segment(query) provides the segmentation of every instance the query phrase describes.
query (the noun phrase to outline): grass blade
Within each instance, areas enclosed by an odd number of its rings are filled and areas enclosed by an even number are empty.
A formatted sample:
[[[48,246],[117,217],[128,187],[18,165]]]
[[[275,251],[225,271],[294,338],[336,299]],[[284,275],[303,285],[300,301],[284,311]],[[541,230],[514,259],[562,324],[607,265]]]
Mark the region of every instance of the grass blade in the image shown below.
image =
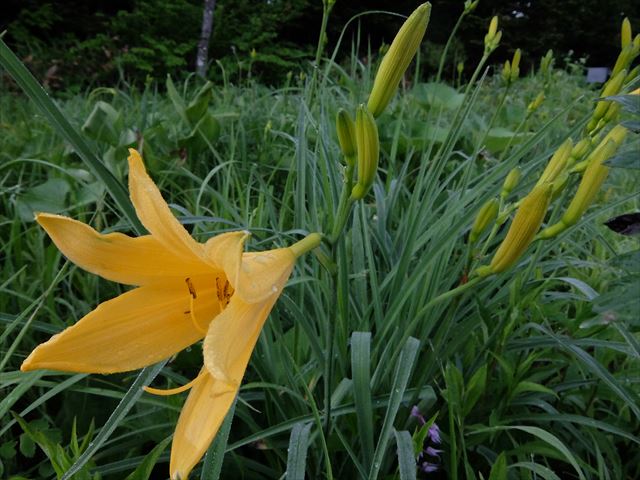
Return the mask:
[[[65,473],[61,480],[69,480],[75,475],[99,449],[110,436],[134,405],[143,392],[143,387],[149,385],[165,365],[166,361],[161,362],[143,369],[139,374],[117,407],[116,407],[100,432],[74,464]]]
[[[289,480],[304,480],[306,468],[306,460],[312,423],[300,423],[295,424],[291,432],[288,451],[286,477]]]
[[[41,112],[55,128],[58,132],[73,148],[93,174],[104,183],[106,188],[122,212],[127,218],[137,233],[145,233],[144,228],[137,217],[126,190],[120,181],[106,167],[97,157],[84,139],[68,121],[61,110],[53,101],[35,78],[5,43],[0,38],[0,64],[12,77],[28,97],[37,105]]]
[[[416,460],[414,456],[413,443],[411,435],[408,431],[395,431],[395,435],[397,447],[397,454],[399,469],[400,480],[415,480],[417,471],[416,466]]]
[[[419,348],[420,342],[413,337],[409,337],[406,342],[397,363],[395,372],[393,385],[386,411],[382,429],[375,452],[369,476],[370,480],[376,479],[380,471],[382,465],[382,461],[392,432],[394,421],[409,380]]]
[[[351,364],[353,380],[353,393],[360,439],[362,446],[362,450],[363,464],[370,465],[374,453],[373,430],[373,417],[370,382],[370,352],[371,332],[353,332],[351,340]]]
[[[236,399],[229,410],[214,440],[208,450],[205,457],[201,476],[201,480],[218,480],[220,475],[227,446],[231,426],[235,412]]]

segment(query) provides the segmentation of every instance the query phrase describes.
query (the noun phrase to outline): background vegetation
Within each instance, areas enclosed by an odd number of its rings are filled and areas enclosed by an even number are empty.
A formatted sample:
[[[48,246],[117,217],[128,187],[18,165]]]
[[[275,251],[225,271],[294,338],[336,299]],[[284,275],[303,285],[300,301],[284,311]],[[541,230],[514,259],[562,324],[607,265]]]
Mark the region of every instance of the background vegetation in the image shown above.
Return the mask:
[[[619,214],[638,211],[638,170],[614,167],[595,204],[579,224],[553,241],[536,243],[515,269],[485,281],[466,294],[432,305],[430,300],[465,281],[469,253],[465,238],[481,203],[500,192],[506,173],[519,164],[524,177],[508,200],[515,201],[533,186],[551,153],[569,136],[576,137],[588,119],[598,93],[584,83],[579,63],[545,74],[537,68],[538,58],[527,54],[524,62],[537,66],[507,90],[498,75],[483,76],[469,88],[455,76],[447,86],[415,72],[379,122],[382,152],[379,175],[372,193],[358,204],[349,222],[349,235],[336,246],[337,279],[311,255],[301,261],[262,333],[242,387],[227,441],[222,434],[193,478],[215,479],[223,450],[222,478],[350,478],[631,479],[640,477],[640,356],[638,312],[640,251],[636,239],[611,232],[602,222]],[[0,475],[13,479],[58,478],[86,451],[94,453],[73,479],[167,478],[168,442],[185,395],[162,398],[144,394],[118,422],[108,418],[121,401],[128,402],[136,372],[109,376],[17,371],[21,362],[34,346],[123,290],[68,263],[33,220],[34,210],[61,213],[92,224],[97,230],[130,232],[132,227],[78,155],[26,97],[7,92],[12,84],[5,79],[0,97],[0,254],[3,267],[0,276]],[[92,88],[75,95],[70,87],[58,105],[98,158],[122,181],[126,180],[125,151],[130,145],[142,149],[150,171],[181,221],[200,241],[227,229],[250,229],[253,250],[289,244],[306,231],[328,231],[335,219],[342,170],[333,121],[339,107],[353,108],[366,99],[379,57],[369,52],[364,29],[360,40],[344,44],[342,62],[324,61],[316,83],[306,67],[276,88],[261,85],[249,69],[231,71],[218,86],[178,73],[177,80]],[[194,377],[203,359],[198,345],[170,360],[153,383],[159,387],[179,385]],[[411,413],[414,406],[441,429],[442,444],[427,440],[425,427]],[[426,445],[443,451],[429,459],[438,471],[424,474],[415,456]],[[501,230],[474,259],[473,265],[486,263],[505,233]],[[547,96],[540,109],[528,114],[527,105],[543,90]],[[566,205],[576,188],[573,177],[557,205]],[[630,138],[625,151],[638,152],[637,138]],[[560,206],[546,219],[551,223],[563,213]],[[189,61],[183,58],[173,69],[189,69]],[[155,75],[170,67],[165,63],[148,71]],[[134,25],[139,12],[121,15]],[[184,115],[189,105],[199,116]]]
[[[88,86],[111,85],[121,79],[142,86],[149,77],[163,80],[167,73],[194,71],[196,47],[200,32],[203,2],[199,0],[127,0],[107,1],[55,0],[5,0],[0,15],[0,31],[7,29],[6,40],[49,87],[76,92]],[[461,27],[445,71],[446,78],[455,78],[457,62],[467,60],[467,75],[474,69],[473,60],[481,55],[483,37],[490,18],[498,14],[505,36],[494,61],[501,62],[510,57],[516,48],[521,48],[528,59],[521,67],[526,71],[550,48],[554,49],[559,64],[583,58],[589,66],[612,66],[617,55],[620,22],[626,15],[635,26],[640,22],[640,6],[633,0],[580,0],[557,1],[483,0]],[[250,68],[266,84],[283,85],[288,71],[296,75],[312,60],[319,33],[323,2],[306,0],[217,0],[210,47],[211,79],[220,81],[224,73],[231,74]],[[423,44],[423,72],[427,75],[437,67],[441,51],[462,9],[461,0],[438,0],[434,5],[428,41]],[[412,0],[350,0],[336,2],[327,32],[328,50],[332,50],[347,22],[354,16],[370,10],[381,10],[408,15],[417,3]],[[347,44],[356,38],[376,52],[384,41],[389,43],[402,22],[401,18],[383,14],[362,16],[345,30]],[[338,60],[348,59],[349,49],[341,49]],[[357,53],[362,56],[367,53],[364,47]],[[257,55],[252,59],[249,54],[254,48]]]

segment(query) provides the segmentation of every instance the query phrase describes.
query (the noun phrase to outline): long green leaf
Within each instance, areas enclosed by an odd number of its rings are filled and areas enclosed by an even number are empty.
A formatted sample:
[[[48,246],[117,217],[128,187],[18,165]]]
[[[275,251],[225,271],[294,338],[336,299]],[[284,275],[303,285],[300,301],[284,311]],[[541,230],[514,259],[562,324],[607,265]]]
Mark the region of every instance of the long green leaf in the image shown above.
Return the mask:
[[[146,232],[137,217],[126,190],[122,184],[98,158],[84,139],[65,117],[65,115],[24,65],[4,42],[0,38],[0,64],[13,78],[18,85],[24,92],[36,105],[58,132],[73,148],[93,174],[104,183],[106,189],[138,234]]]
[[[419,347],[420,343],[417,339],[410,337],[406,341],[405,345],[397,362],[392,389],[381,432],[375,452],[369,476],[370,480],[376,479],[381,469],[384,456],[392,431],[394,421],[409,380],[412,371]]]
[[[395,431],[395,435],[397,447],[397,454],[399,470],[400,480],[415,480],[416,478],[417,470],[412,438],[408,431]]]
[[[305,476],[307,452],[309,446],[310,434],[312,423],[300,423],[295,424],[291,432],[288,451],[286,477],[289,480],[304,480]]]
[[[237,397],[226,415],[224,420],[214,440],[208,450],[205,457],[201,476],[201,480],[218,480],[221,472],[231,426],[235,412]]]
[[[148,386],[161,370],[166,362],[166,360],[149,367],[144,368],[139,374],[131,386],[126,394],[115,409],[99,433],[73,465],[67,470],[61,480],[68,480],[83,467],[100,448],[110,436],[134,405],[143,392],[143,387]]]
[[[370,354],[371,332],[353,332],[351,340],[351,365],[353,380],[353,393],[359,432],[360,441],[362,446],[363,462],[366,465],[370,465],[374,452],[373,429],[373,413],[371,396],[370,377]]]

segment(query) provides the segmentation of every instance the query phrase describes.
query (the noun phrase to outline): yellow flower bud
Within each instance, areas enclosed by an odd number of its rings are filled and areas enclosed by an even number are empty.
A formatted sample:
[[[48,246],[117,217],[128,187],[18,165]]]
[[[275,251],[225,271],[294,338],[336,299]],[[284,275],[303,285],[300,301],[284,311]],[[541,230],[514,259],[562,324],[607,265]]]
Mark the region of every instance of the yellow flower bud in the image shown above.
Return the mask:
[[[632,32],[631,25],[629,19],[625,17],[622,23],[621,30],[621,48],[624,49],[628,45],[632,44]]]
[[[501,197],[506,198],[517,185],[519,183],[521,176],[521,170],[517,167],[511,170],[508,174],[503,184],[501,193]]]
[[[615,153],[619,145],[626,135],[627,129],[618,125],[616,132],[612,134],[613,130],[603,140],[590,156],[588,165],[584,173],[575,195],[560,221],[544,230],[540,234],[540,238],[550,238],[560,233],[577,222],[592,203],[602,184],[608,175],[609,169],[604,163],[607,160]]]
[[[621,110],[621,106],[619,103],[615,102],[611,102],[603,118],[604,118],[605,122],[610,122],[615,119],[616,119]]]
[[[418,7],[403,24],[384,57],[377,72],[368,103],[368,109],[374,117],[378,117],[384,110],[397,90],[398,85],[408,66],[416,53],[426,31],[430,16],[431,4],[427,2]]]
[[[250,52],[250,57],[253,61],[256,58],[257,54],[256,50],[254,47]]]
[[[355,125],[351,117],[347,111],[343,109],[340,109],[337,114],[336,119],[336,126],[338,139],[341,151],[350,166],[352,163],[357,151],[356,142]]]
[[[461,60],[457,65],[457,69],[458,75],[462,75],[462,74],[464,70],[464,64]]]
[[[491,273],[499,273],[513,265],[532,242],[543,221],[548,208],[552,192],[552,184],[543,184],[537,186],[522,200],[509,229],[506,236],[496,252],[489,266]]]
[[[627,74],[625,70],[621,70],[616,76],[609,79],[604,86],[600,96],[605,97],[616,95],[620,90],[623,84],[623,82]],[[604,116],[611,102],[600,100],[593,111],[592,120],[598,120]]]
[[[573,167],[572,172],[582,172],[587,168],[589,164],[593,162],[597,152],[610,140],[613,140],[616,145],[616,148],[621,145],[628,131],[625,127],[618,125],[611,129],[600,141],[598,145],[587,158]]]
[[[532,113],[540,107],[540,106],[543,102],[545,98],[544,92],[540,92],[532,102],[530,102],[527,108],[530,113]]]
[[[519,65],[521,58],[521,51],[518,47],[514,53],[513,58],[511,64],[511,76],[510,81],[513,82],[517,80],[519,76]]]
[[[568,138],[556,151],[550,160],[538,181],[535,185],[540,185],[544,183],[553,183],[559,175],[564,171],[573,147],[572,139]]]
[[[374,182],[378,164],[379,156],[379,142],[377,126],[372,114],[368,110],[365,105],[361,104],[356,112],[355,130],[357,149],[357,184],[352,188],[351,197],[354,200],[358,200],[364,197]]]
[[[499,203],[497,199],[493,198],[483,204],[476,217],[469,235],[469,244],[474,244],[478,239],[484,230],[496,219],[499,208]]]
[[[489,27],[488,32],[485,36],[484,40],[485,50],[485,54],[489,53],[496,49],[500,41],[502,35],[502,31],[497,31],[498,25],[498,18],[499,17],[495,16],[491,19]]]

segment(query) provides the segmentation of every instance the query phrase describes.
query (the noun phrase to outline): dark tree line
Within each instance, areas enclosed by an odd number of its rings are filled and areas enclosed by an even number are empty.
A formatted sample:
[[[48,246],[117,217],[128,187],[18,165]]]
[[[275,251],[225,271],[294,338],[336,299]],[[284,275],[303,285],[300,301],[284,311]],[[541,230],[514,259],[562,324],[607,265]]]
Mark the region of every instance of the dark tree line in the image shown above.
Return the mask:
[[[171,73],[175,75],[194,71],[203,18],[204,0],[4,0],[0,9],[0,30],[8,30],[4,38],[51,87],[82,88],[91,85],[112,83],[120,78],[139,83]],[[517,47],[524,51],[524,67],[534,63],[551,47],[559,58],[573,51],[574,58],[587,57],[587,65],[604,66],[613,64],[619,45],[619,26],[625,15],[629,17],[635,30],[640,30],[640,2],[634,0],[482,0],[477,10],[464,21],[453,48],[450,67],[444,72],[453,72],[453,61],[467,57],[469,66],[481,53],[483,39],[490,16],[499,15],[504,32],[502,44],[493,59],[500,61],[509,57]],[[290,70],[295,73],[309,65],[317,41],[322,9],[321,0],[217,0],[213,20],[213,30],[208,47],[209,60],[221,62],[226,73],[231,75],[251,66],[253,75],[268,83],[280,83]],[[409,14],[420,2],[415,0],[336,0],[328,30],[328,49],[330,50],[350,17],[367,10],[383,10]],[[423,53],[427,69],[434,68],[440,51],[462,9],[463,0],[433,0],[432,16]],[[351,41],[359,32],[363,55],[369,45],[375,51],[382,42],[390,42],[401,23],[401,18],[382,14],[363,16],[348,29],[342,53],[349,55]],[[223,69],[211,68],[209,78],[218,79]]]

